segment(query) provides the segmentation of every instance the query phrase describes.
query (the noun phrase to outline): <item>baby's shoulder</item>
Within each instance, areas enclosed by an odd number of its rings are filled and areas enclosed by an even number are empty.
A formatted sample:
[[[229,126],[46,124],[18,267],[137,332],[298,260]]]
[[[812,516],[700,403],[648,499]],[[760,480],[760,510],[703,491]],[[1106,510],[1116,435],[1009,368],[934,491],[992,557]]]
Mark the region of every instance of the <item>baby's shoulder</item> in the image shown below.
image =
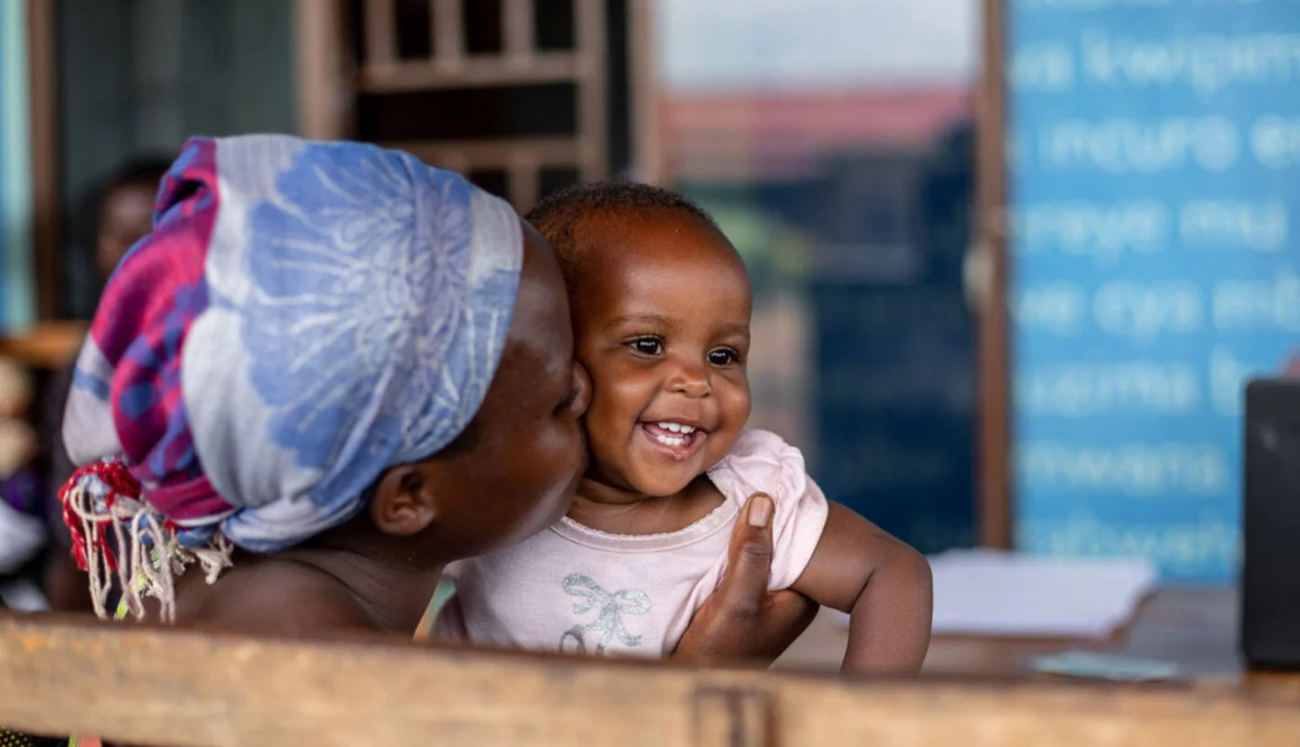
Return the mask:
[[[744,431],[734,447],[723,460],[709,471],[708,476],[726,500],[743,504],[754,491],[768,493],[778,505],[787,502],[798,503],[808,492],[808,479],[804,457],[799,449],[787,443],[779,436],[768,431],[754,429]]]

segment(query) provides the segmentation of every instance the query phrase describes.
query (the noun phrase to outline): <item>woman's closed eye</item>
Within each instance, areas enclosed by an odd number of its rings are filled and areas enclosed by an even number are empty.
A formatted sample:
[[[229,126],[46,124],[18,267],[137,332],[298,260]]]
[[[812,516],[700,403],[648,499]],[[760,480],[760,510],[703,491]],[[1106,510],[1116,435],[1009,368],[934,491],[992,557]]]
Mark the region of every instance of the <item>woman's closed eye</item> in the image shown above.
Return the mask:
[[[567,392],[553,410],[553,414],[558,416],[564,414],[573,409],[580,393],[579,387],[575,385],[571,385]]]
[[[591,387],[590,378],[585,368],[575,360],[572,367],[570,386],[566,394],[556,407],[553,413],[557,416],[582,417],[589,405],[591,397]]]

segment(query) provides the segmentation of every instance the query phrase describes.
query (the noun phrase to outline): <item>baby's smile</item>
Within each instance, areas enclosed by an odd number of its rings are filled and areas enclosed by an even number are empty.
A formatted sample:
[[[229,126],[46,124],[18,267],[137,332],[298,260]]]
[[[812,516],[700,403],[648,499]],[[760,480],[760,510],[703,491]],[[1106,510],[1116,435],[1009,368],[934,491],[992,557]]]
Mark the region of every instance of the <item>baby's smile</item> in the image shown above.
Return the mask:
[[[708,432],[698,426],[678,421],[639,422],[641,433],[645,435],[655,449],[673,461],[685,461],[700,451],[708,437]]]

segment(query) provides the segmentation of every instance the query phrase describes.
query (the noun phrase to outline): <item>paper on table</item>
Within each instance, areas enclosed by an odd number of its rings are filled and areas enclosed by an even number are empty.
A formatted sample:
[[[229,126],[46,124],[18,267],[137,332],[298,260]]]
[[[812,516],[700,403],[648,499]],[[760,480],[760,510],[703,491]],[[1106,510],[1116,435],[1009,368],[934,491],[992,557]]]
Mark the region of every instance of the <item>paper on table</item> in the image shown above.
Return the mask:
[[[1032,671],[1063,676],[1125,682],[1148,682],[1174,679],[1180,675],[1177,663],[1128,656],[1107,654],[1089,651],[1068,651],[1053,655],[1036,657],[1031,662]]]
[[[1078,559],[1043,558],[989,550],[954,550],[930,558],[935,594],[933,635],[964,635],[1002,637],[1047,637],[1098,638],[1110,635],[1132,617],[1141,599],[1152,590],[1158,577],[1152,565],[1142,560]]]

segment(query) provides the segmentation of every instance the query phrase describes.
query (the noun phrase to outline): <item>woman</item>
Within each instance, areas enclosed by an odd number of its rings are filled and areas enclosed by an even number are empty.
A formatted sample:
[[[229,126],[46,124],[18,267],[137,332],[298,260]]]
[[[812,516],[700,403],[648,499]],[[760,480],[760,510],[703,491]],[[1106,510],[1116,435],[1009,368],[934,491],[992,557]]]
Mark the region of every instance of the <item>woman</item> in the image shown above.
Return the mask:
[[[89,568],[100,614],[111,568],[118,572],[133,613],[257,632],[367,630],[408,636],[415,630],[445,563],[528,537],[564,513],[586,458],[579,421],[587,401],[587,375],[574,364],[565,290],[551,249],[505,203],[410,156],[366,145],[259,136],[190,142],[161,185],[153,233],[130,252],[109,282],[79,362],[64,429],[70,455],[81,467],[64,498],[78,553]],[[770,540],[763,527],[738,529],[733,571],[681,644],[683,658],[770,658],[806,626],[812,606],[795,595],[765,595]],[[195,564],[205,572],[178,573]]]

